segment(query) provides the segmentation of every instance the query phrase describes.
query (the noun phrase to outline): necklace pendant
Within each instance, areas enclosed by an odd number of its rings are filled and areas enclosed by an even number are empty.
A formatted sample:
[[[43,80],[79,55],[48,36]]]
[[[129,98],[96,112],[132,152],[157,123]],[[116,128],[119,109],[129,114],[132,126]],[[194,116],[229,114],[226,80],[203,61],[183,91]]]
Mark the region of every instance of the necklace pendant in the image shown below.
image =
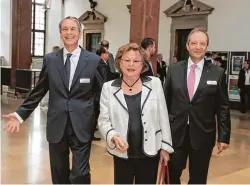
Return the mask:
[[[132,89],[132,88],[130,88],[129,90],[131,93]]]

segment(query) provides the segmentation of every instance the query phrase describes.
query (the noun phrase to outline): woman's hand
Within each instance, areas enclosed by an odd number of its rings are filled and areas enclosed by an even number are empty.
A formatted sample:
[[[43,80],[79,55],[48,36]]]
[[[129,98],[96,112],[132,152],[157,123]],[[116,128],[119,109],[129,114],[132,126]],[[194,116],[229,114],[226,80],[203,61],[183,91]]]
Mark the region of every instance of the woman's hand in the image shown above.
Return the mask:
[[[113,141],[115,145],[117,150],[121,152],[126,152],[128,148],[128,143],[127,142],[122,140],[119,136],[115,136],[112,138],[112,142]]]
[[[169,157],[169,153],[167,151],[163,150],[161,150],[160,155],[160,163],[164,164],[166,167],[168,165]]]

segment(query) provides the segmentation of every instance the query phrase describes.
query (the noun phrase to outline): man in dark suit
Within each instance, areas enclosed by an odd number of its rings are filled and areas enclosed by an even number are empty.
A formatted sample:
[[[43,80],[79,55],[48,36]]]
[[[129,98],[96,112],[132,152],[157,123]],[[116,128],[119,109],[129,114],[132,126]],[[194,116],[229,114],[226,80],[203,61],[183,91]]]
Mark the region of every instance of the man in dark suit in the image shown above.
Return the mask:
[[[148,66],[148,70],[143,73],[143,75],[150,76],[155,76],[154,73],[152,62],[151,60],[156,51],[156,45],[154,39],[150,38],[144,38],[141,43],[141,46],[145,51],[148,57],[148,59],[146,63]]]
[[[111,72],[114,73],[116,72],[115,63],[113,54],[109,52],[108,60],[107,63],[108,61],[109,67]],[[103,40],[101,43],[101,47],[103,47],[107,49],[109,51],[109,42],[107,40]]]
[[[9,120],[4,129],[8,132],[19,131],[19,127],[22,122],[26,120],[37,106],[45,94],[49,89],[49,103],[47,117],[47,139],[49,143],[49,149],[51,170],[52,180],[54,184],[90,184],[90,174],[89,159],[92,139],[95,127],[94,121],[95,117],[94,112],[94,97],[100,94],[101,89],[104,82],[104,78],[100,66],[100,57],[83,49],[77,45],[81,34],[81,24],[76,17],[67,17],[61,21],[59,25],[61,38],[64,44],[64,48],[58,51],[50,53],[44,57],[44,61],[42,70],[40,74],[38,83],[21,106],[15,112],[8,115],[2,115]],[[73,155],[73,165],[71,171],[69,168],[69,148]]]
[[[158,75],[163,85],[166,75],[166,70],[167,66],[165,61],[162,60],[162,54],[158,54],[157,57],[157,77]]]
[[[170,65],[167,73],[166,82],[164,87],[166,100],[168,108],[172,135],[173,144],[175,151],[170,158],[169,168],[170,174],[170,182],[174,184],[180,184],[180,179],[182,172],[186,167],[187,158],[189,157],[189,184],[206,184],[209,164],[216,138],[216,130],[218,130],[218,141],[217,145],[219,153],[227,148],[230,140],[231,123],[230,119],[229,102],[226,85],[225,74],[223,69],[204,60],[204,56],[207,50],[209,39],[207,34],[202,28],[197,28],[189,33],[187,44],[187,48],[189,52],[189,57],[188,61],[183,61]],[[216,115],[217,117],[217,126],[216,123]]]

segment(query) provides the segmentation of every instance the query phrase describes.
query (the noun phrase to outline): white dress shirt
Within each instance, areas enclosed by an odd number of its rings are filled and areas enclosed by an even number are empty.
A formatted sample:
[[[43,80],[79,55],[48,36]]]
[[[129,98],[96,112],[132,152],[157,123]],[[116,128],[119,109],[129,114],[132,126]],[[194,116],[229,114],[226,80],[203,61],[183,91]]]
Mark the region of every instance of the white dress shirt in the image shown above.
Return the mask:
[[[77,66],[81,51],[81,48],[78,46],[72,53],[71,51],[72,56],[70,58],[71,67],[70,68],[70,72],[69,87],[69,91],[72,83],[72,82],[75,72]],[[66,48],[63,49],[64,65],[65,63],[67,58],[67,54],[70,53]]]
[[[204,59],[203,59],[195,65],[197,65],[197,67],[195,69],[195,80],[194,91],[193,91],[195,95],[195,93],[199,84],[203,68],[204,64]],[[191,67],[194,63],[189,56],[188,63],[187,74],[187,78],[188,80],[188,76],[191,70]]]
[[[75,72],[77,66],[81,51],[81,48],[78,46],[72,53],[71,51],[72,56],[70,57],[70,61],[71,65],[70,72],[69,89],[69,91],[72,83],[72,82]],[[67,58],[67,54],[70,53],[66,48],[63,48],[63,49],[64,65],[65,63]],[[16,117],[20,123],[23,123],[23,120],[16,112],[14,113]]]
[[[195,94],[196,91],[199,84],[203,68],[204,64],[204,59],[203,59],[195,65],[197,65],[197,67],[195,69],[195,82],[194,89],[193,93]],[[188,80],[188,76],[191,70],[191,67],[194,63],[189,56],[188,63],[187,74],[187,78]],[[189,119],[188,117],[188,122],[187,122],[189,125]]]

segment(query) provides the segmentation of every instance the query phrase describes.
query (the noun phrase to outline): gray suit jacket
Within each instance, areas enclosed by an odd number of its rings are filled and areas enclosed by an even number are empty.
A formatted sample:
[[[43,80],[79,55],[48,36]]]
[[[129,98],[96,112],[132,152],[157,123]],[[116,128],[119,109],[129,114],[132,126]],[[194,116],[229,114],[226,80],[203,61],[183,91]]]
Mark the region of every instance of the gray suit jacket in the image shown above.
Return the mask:
[[[95,126],[94,121],[95,117],[94,112],[94,96],[99,96],[104,80],[104,79],[100,65],[100,60],[99,56],[82,49],[70,90],[68,90],[66,81],[63,54],[63,49],[56,52],[53,52],[45,56],[42,70],[39,77],[39,81],[28,97],[16,112],[20,115],[23,120],[27,119],[29,116],[37,106],[48,90],[49,90],[49,101],[47,117],[47,140],[52,143],[56,143],[60,141],[64,133],[67,121],[69,115],[76,135],[81,142],[87,142],[91,140],[94,132]]]

